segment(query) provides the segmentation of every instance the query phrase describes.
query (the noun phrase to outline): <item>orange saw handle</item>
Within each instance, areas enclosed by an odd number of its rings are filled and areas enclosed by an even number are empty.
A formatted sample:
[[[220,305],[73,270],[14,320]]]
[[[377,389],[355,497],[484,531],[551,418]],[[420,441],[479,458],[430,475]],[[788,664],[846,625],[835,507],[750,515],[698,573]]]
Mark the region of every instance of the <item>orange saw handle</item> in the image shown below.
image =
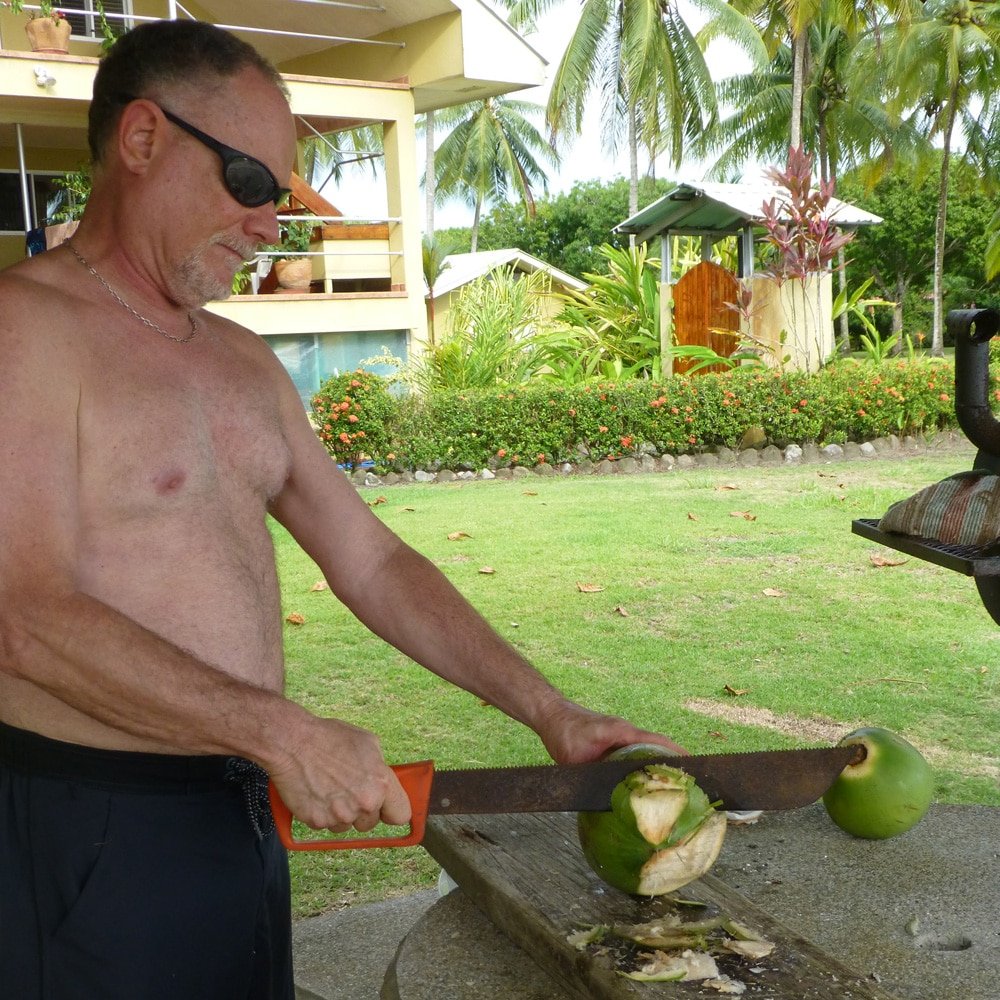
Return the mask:
[[[432,760],[397,765],[391,767],[409,799],[412,811],[409,832],[397,837],[368,836],[302,840],[294,837],[292,831],[292,814],[280,796],[273,782],[268,783],[271,808],[280,840],[286,849],[299,851],[314,850],[334,850],[360,848],[400,847],[416,845],[423,840],[434,770],[434,764]]]

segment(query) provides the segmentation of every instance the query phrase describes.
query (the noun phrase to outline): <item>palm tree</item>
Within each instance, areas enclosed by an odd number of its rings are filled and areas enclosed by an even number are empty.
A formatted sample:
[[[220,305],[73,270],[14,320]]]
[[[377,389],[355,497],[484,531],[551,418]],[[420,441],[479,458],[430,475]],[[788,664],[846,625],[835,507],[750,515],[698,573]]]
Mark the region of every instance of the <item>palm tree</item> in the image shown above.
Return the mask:
[[[838,18],[837,4],[828,0],[806,31],[808,76],[804,79],[801,134],[803,148],[816,158],[821,182],[834,179],[846,170],[865,165],[866,175],[873,180],[898,157],[911,158],[925,144],[910,122],[898,120],[887,112],[878,93],[852,80],[852,66],[860,41]],[[779,44],[769,65],[749,73],[724,79],[719,85],[719,105],[735,109],[704,137],[703,150],[719,154],[709,173],[720,178],[735,175],[749,158],[779,164],[787,156],[794,56],[789,43]],[[840,317],[839,340],[841,351],[850,348],[846,312]],[[841,250],[837,275],[842,292],[846,283],[844,254]]]
[[[342,131],[323,134],[316,132],[305,140],[303,147],[304,180],[318,190],[331,180],[340,180],[347,166],[361,169],[368,168],[374,176],[378,171],[383,152],[382,128],[380,124],[373,124]]]
[[[788,118],[788,141],[785,148],[801,148],[806,144],[805,137],[811,133],[807,122],[809,81],[817,77],[811,60],[818,54],[811,36],[814,24],[824,24],[823,33],[829,37],[834,29],[851,42],[863,34],[878,36],[882,21],[887,17],[895,17],[904,23],[912,6],[912,0],[862,0],[858,2],[843,0],[733,0],[735,8],[755,22],[772,59],[783,46],[790,52],[790,93],[787,105]]]
[[[867,163],[874,167],[914,153],[922,144],[920,135],[909,122],[889,115],[878,93],[849,81],[856,45],[842,25],[827,17],[820,17],[807,31],[810,74],[804,85],[802,148],[816,158],[821,180],[833,179],[845,170]],[[735,175],[750,158],[775,163],[786,157],[789,146],[788,118],[792,91],[793,54],[788,44],[783,44],[766,67],[722,80],[718,86],[719,104],[734,110],[704,136],[699,148],[704,154],[718,154],[710,175],[720,178]]]
[[[424,278],[428,289],[428,343],[432,348],[436,345],[435,328],[435,287],[444,270],[451,266],[445,259],[454,251],[453,244],[431,234],[425,234],[422,244],[422,265]]]
[[[529,102],[496,97],[437,111],[437,122],[451,129],[435,152],[436,189],[438,201],[457,194],[475,208],[471,237],[471,251],[476,252],[482,209],[487,202],[500,202],[514,195],[523,203],[528,214],[534,214],[534,187],[547,188],[547,177],[540,160],[550,165],[558,165],[559,157],[530,119],[541,115],[541,106]]]
[[[916,109],[929,137],[939,142],[942,149],[935,236],[932,355],[943,355],[943,276],[950,159],[954,142],[963,135],[967,139],[966,155],[981,159],[979,167],[992,173],[996,169],[983,155],[996,145],[996,131],[984,123],[996,124],[997,76],[1000,65],[1000,3],[969,0],[927,0],[911,24],[902,24],[886,34],[882,59],[872,63],[883,71],[882,85],[891,96],[890,109]]]
[[[548,122],[554,138],[580,132],[585,111],[596,90],[603,105],[603,140],[606,149],[614,155],[624,139],[628,151],[630,184],[629,210],[632,215],[638,210],[638,152],[641,145],[652,158],[665,152],[674,166],[681,162],[685,144],[710,124],[716,116],[715,90],[698,39],[679,12],[676,0],[581,0],[578,23],[554,76],[547,109]],[[718,22],[720,31],[739,41],[757,60],[764,55],[760,39],[750,23],[723,0],[696,0],[696,4]],[[510,20],[517,28],[529,28],[537,17],[556,5],[560,0],[503,0],[511,10]]]

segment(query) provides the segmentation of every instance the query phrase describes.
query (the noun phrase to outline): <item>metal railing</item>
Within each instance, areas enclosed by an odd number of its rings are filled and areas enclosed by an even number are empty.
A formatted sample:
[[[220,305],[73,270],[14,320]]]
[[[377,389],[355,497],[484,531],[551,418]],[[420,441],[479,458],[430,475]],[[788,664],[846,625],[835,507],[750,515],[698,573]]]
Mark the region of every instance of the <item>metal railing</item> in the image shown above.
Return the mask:
[[[406,43],[401,41],[390,41],[352,36],[331,35],[324,33],[300,32],[260,26],[216,23],[216,26],[226,30],[279,37],[288,37],[401,49],[406,47]],[[175,0],[167,0],[168,17],[162,17],[105,11],[102,16],[109,21],[123,21],[129,28],[133,24],[177,19],[180,11],[187,19],[196,20],[200,19]],[[356,10],[365,10],[375,13],[385,13],[385,7],[359,3],[337,2],[333,0],[292,0],[299,3],[315,3],[327,7],[349,8]],[[98,17],[97,13],[91,10],[53,6],[52,10],[64,15]],[[41,12],[41,5],[25,3],[23,9],[32,12]],[[86,36],[83,40],[101,40],[95,31],[95,36]],[[0,47],[2,47],[2,36],[0,36]]]
[[[293,257],[310,259],[317,258],[331,258],[340,262],[376,258],[384,260],[386,267],[374,273],[371,267],[363,269],[364,273],[337,273],[336,269],[330,272],[314,276],[313,280],[324,282],[326,292],[331,292],[336,281],[375,280],[392,280],[392,258],[403,258],[403,250],[394,250],[387,247],[378,249],[308,250],[293,252],[283,248],[259,250],[248,264],[257,266],[250,272],[252,292],[256,294],[270,267],[270,263],[277,259]],[[342,224],[348,229],[353,225],[377,225],[394,226],[403,221],[398,217],[348,217],[341,215],[330,215],[281,213],[277,215],[278,222],[293,222],[316,224],[317,228],[326,223]],[[338,235],[320,237],[323,242],[338,242]],[[366,238],[374,242],[383,241],[388,242],[388,237],[371,236]],[[342,239],[346,244],[350,239]]]

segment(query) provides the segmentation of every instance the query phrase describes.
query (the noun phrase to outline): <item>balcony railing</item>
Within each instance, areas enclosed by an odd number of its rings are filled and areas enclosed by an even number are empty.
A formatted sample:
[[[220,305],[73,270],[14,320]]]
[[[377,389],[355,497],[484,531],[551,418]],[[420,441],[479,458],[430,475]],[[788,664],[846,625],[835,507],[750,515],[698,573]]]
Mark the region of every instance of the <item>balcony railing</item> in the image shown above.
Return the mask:
[[[307,291],[314,294],[361,293],[406,293],[407,285],[402,234],[404,221],[399,217],[363,218],[343,216],[317,192],[305,185],[294,192],[294,205],[305,208],[305,214],[278,217],[316,223],[315,238],[305,256],[312,262],[312,281]],[[291,38],[387,47],[396,49],[406,47],[403,42],[334,34],[339,23],[333,8],[370,12],[376,18],[386,10],[379,4],[341,0],[285,0],[288,5],[305,4],[320,31],[305,32],[255,25],[218,25],[223,28],[281,39],[280,46],[287,47]],[[162,9],[166,17],[104,11],[104,17],[110,22],[127,26],[167,19],[192,19],[196,16],[176,0],[163,0]],[[268,261],[287,254],[275,249],[257,254],[258,266],[252,270],[250,286],[254,294],[265,295],[275,290],[275,278],[269,275]],[[386,155],[378,150],[334,150],[337,154],[364,159]],[[319,141],[325,138],[305,116],[298,122]],[[54,7],[63,14],[80,16],[78,7]],[[0,31],[16,23],[9,14],[0,18]],[[20,142],[22,130],[18,124],[19,157],[22,167],[27,158]],[[26,3],[25,11],[38,13],[41,9],[39,3]],[[23,31],[16,44],[23,49],[26,44]],[[420,295],[418,282],[409,292]],[[396,173],[385,170],[383,181]],[[88,53],[87,48],[76,48],[76,53]],[[88,40],[73,36],[72,43]],[[380,21],[371,21],[372,27],[380,27]],[[321,29],[328,26],[333,30],[327,34]],[[6,41],[0,35],[0,48]],[[390,191],[389,203],[395,201]]]
[[[217,27],[242,33],[258,34],[273,37],[296,38],[325,41],[333,43],[348,43],[390,48],[405,48],[404,42],[322,33],[295,31],[251,25],[217,23]],[[127,29],[139,23],[158,21],[166,19],[175,20],[183,18],[194,20],[202,19],[175,0],[166,0],[164,17],[104,11],[103,18],[112,23],[123,22]],[[384,8],[375,4],[340,2],[336,0],[285,0],[291,3],[319,5],[326,9],[338,8],[384,14]],[[52,6],[52,10],[67,16],[85,16],[96,18],[95,12],[66,7]],[[25,3],[22,9],[34,13],[41,13],[41,5]],[[6,48],[5,41],[0,30],[0,48]],[[99,40],[99,32],[95,30],[94,35],[85,37]]]
[[[402,222],[397,218],[349,218],[341,216],[297,215],[278,215],[279,221],[315,222],[319,237],[311,241],[309,250],[294,253],[294,257],[311,261],[310,285],[299,289],[303,292],[319,292],[402,291],[402,280],[394,280],[393,261],[403,258],[403,251],[390,249],[390,231]],[[256,267],[250,272],[252,293],[267,294],[281,289],[275,287],[277,278],[270,274],[269,262],[293,256],[287,249],[260,250],[256,255]]]

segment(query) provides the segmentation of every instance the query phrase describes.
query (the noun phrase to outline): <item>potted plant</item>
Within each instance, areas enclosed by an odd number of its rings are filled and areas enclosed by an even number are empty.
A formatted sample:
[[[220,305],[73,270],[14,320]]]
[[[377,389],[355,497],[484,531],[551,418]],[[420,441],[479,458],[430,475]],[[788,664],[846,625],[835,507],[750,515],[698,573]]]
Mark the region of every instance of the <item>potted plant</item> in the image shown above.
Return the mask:
[[[66,54],[69,50],[69,40],[71,32],[71,25],[64,15],[56,8],[52,0],[38,0],[39,11],[28,11],[29,19],[24,27],[32,49],[36,52]],[[20,13],[24,10],[25,0],[8,0],[2,5],[9,8],[13,13]]]
[[[313,267],[311,258],[303,255],[309,250],[315,225],[311,222],[303,221],[284,221],[280,225],[281,242],[272,248],[277,253],[273,259],[273,266],[279,287],[286,290],[297,291],[308,291],[312,278]]]

